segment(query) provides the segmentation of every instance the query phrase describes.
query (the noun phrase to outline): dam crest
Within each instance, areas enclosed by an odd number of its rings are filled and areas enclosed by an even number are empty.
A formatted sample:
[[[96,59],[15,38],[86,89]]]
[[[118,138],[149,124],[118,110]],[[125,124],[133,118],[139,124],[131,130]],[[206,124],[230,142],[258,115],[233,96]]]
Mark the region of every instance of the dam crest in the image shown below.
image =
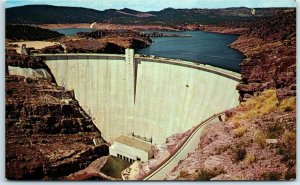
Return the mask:
[[[121,135],[129,135],[133,133],[146,138],[152,138],[152,144],[159,144],[164,143],[167,137],[174,134],[186,131],[214,114],[234,107],[238,105],[238,99],[239,95],[236,86],[240,80],[240,74],[226,70],[202,64],[171,59],[152,57],[143,57],[139,55],[134,55],[134,51],[130,49],[126,49],[125,55],[105,54],[40,54],[34,56],[44,57],[46,63],[54,77],[58,85],[63,86],[69,90],[74,90],[76,99],[78,100],[82,108],[93,118],[93,122],[102,133],[103,138],[112,143],[112,141]]]

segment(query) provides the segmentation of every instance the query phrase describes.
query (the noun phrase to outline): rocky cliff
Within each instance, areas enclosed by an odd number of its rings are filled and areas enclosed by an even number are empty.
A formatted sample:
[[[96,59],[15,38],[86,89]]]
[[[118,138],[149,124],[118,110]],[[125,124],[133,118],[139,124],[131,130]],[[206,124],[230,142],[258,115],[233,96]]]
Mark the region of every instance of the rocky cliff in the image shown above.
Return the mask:
[[[24,179],[36,180],[39,179],[47,180],[54,179],[60,179],[68,175],[86,167],[93,161],[101,156],[108,155],[108,146],[101,136],[101,132],[94,126],[92,118],[87,115],[80,106],[74,95],[73,91],[67,91],[62,87],[56,85],[51,78],[37,78],[12,75],[6,75],[6,116],[5,129],[6,137],[6,178],[15,180]],[[44,64],[24,56],[16,55],[7,56],[7,64],[19,67],[24,67],[43,68]]]
[[[272,88],[277,88],[277,94],[280,99],[296,95],[296,11],[288,11],[290,12],[280,13],[271,19],[259,21],[250,28],[247,33],[240,37],[230,46],[241,51],[248,57],[241,65],[242,81],[237,88],[241,95],[240,100],[244,101],[255,93]]]

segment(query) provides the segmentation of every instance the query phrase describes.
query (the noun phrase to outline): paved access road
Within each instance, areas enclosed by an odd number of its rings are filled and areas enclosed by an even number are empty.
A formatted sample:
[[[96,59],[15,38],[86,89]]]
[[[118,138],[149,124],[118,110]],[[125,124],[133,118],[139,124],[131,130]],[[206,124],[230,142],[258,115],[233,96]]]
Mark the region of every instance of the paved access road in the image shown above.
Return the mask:
[[[183,144],[168,160],[147,176],[142,179],[145,180],[164,180],[167,174],[169,173],[178,165],[179,161],[184,159],[187,157],[188,153],[194,150],[198,147],[200,137],[204,128],[209,124],[219,122],[218,116],[225,114],[221,113],[219,114],[214,115],[201,123],[199,125]]]

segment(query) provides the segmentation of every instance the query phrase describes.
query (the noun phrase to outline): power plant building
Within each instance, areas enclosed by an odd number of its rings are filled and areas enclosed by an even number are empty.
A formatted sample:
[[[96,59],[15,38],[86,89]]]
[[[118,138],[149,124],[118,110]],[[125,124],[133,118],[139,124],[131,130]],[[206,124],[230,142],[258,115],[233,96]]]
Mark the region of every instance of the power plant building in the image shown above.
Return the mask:
[[[120,158],[129,162],[140,161],[146,162],[147,161],[153,157],[153,153],[151,149],[152,145],[149,143],[133,138],[135,137],[129,137],[123,135],[117,138],[116,138],[112,146],[110,146],[109,151],[110,155]]]

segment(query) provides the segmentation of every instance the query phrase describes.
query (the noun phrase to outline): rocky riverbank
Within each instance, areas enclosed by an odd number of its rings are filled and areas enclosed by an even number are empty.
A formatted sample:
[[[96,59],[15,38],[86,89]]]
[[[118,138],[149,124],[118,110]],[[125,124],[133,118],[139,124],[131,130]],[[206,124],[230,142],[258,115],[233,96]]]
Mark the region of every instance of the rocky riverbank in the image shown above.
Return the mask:
[[[231,34],[235,34],[240,35],[245,33],[250,29],[248,28],[241,28],[227,27],[211,26],[203,26],[200,28],[202,31],[214,33]]]

